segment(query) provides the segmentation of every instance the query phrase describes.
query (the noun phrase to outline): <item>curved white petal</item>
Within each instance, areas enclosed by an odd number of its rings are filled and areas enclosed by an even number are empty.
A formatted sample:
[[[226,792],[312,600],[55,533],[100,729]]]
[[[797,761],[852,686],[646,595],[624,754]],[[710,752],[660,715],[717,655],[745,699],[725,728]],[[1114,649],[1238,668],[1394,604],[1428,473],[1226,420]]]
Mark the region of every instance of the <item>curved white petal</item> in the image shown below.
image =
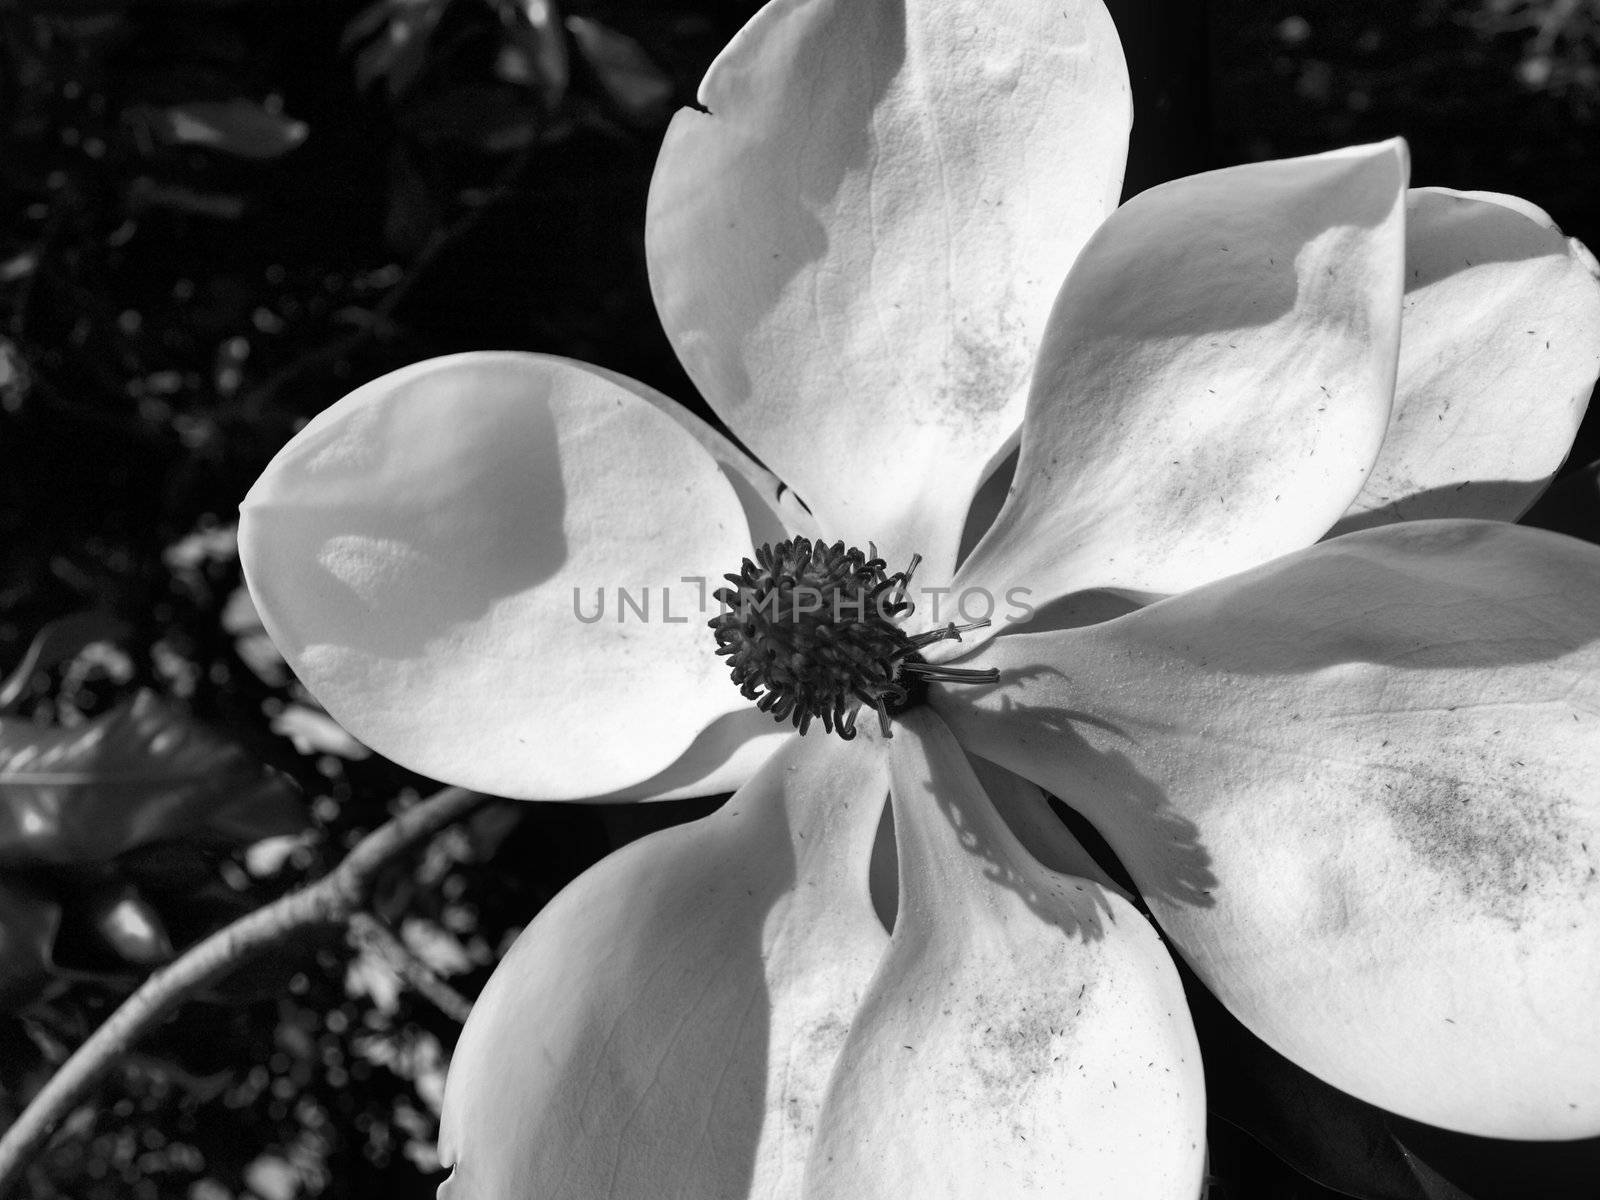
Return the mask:
[[[971,757],[970,764],[982,788],[1015,837],[1035,860],[1052,871],[1090,881],[1118,894],[1126,895],[1107,875],[1090,854],[1051,810],[1045,793],[1030,781],[982,758]]]
[[[317,417],[278,454],[241,506],[240,552],[250,589],[269,634],[297,674],[337,720],[364,743],[418,772],[483,791],[542,799],[582,798],[628,786],[667,768],[714,720],[744,704],[726,680],[705,625],[702,594],[749,552],[749,530],[738,498],[712,458],[662,409],[579,363],[528,354],[478,353],[431,360],[374,380]]]
[[[441,1200],[702,1200],[710,1197],[795,1198],[827,1075],[886,939],[866,896],[867,859],[883,806],[887,771],[878,743],[795,737],[731,802],[710,817],[633,842],[558,894],[515,943],[474,1006],[450,1066],[440,1134],[440,1157],[456,1169],[440,1190]]]
[[[1028,371],[1052,299],[1078,248],[1117,200],[1129,122],[1128,85],[1117,35],[1099,0],[1068,0],[1048,5],[1012,0],[773,0],[727,46],[702,83],[698,99],[710,112],[682,110],[669,129],[652,184],[647,234],[653,290],[666,329],[690,376],[728,426],[805,498],[827,533],[864,548],[871,540],[892,564],[920,551],[930,582],[947,582],[967,502],[1020,418]]]
[[[963,754],[939,718],[923,708],[901,717],[891,747],[891,779],[900,867],[900,908],[890,947],[857,1015],[829,1086],[806,1174],[805,1200],[969,1199],[974,1196],[1192,1200],[1199,1192],[1205,1152],[1205,1109],[1199,1053],[1176,971],[1154,930],[1124,898],[1091,882],[1050,872],[1029,856],[991,807]]]
[[[731,441],[680,404],[655,389],[619,373],[590,364],[578,365],[632,392],[675,420],[709,453],[733,489],[746,513],[752,546],[775,543],[797,535],[816,538],[820,535],[813,516],[802,506],[795,492]]]
[[[974,660],[1003,672],[995,689],[951,688],[934,699],[968,746],[1080,806],[1113,844],[1169,936],[1228,1007],[1269,1044],[1336,1086],[1393,1111],[1441,1126],[1497,1137],[1566,1138],[1600,1133],[1600,767],[1600,549],[1557,535],[1487,521],[1399,522],[1346,536],[1093,628],[995,638]]]
[[[1408,193],[1406,290],[1395,405],[1374,471],[1333,533],[1399,520],[1449,516],[1515,520],[1533,502],[1566,457],[1600,370],[1600,270],[1586,247],[1563,236],[1544,212],[1515,197],[1428,188]]]
[[[709,796],[736,791],[753,777],[790,737],[796,736],[793,726],[776,722],[769,713],[761,712],[748,702],[741,711],[724,715],[708,725],[678,759],[655,776],[610,794],[591,797],[594,802],[615,802],[635,800],[666,800]]]
[[[1403,142],[1392,142],[1311,157],[1239,166],[1173,181],[1134,197],[1105,223],[1079,257],[1055,305],[1033,380],[1015,482],[1006,507],[959,574],[958,587],[1031,588],[1035,605],[1086,588],[1116,588],[1144,594],[1171,594],[1313,543],[1345,511],[1374,460],[1388,419],[1398,343],[1407,158]]]

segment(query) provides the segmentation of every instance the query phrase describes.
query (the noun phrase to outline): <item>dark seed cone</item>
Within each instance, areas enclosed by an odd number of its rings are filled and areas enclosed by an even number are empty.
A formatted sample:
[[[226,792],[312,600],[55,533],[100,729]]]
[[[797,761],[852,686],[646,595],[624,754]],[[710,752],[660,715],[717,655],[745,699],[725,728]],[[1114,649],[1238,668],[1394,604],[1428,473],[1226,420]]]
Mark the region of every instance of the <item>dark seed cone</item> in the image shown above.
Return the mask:
[[[887,575],[884,560],[837,542],[830,546],[799,537],[757,549],[754,561],[746,558],[739,573],[724,576],[733,586],[713,593],[725,610],[708,622],[740,692],[780,722],[789,721],[804,735],[814,720],[847,740],[855,736],[855,719],[863,705],[876,710],[885,736],[890,736],[889,716],[922,699],[925,678],[994,680],[996,672],[932,667],[920,661],[919,648],[960,634],[957,625],[911,637],[895,622],[912,611],[904,595],[917,561],[904,572]]]

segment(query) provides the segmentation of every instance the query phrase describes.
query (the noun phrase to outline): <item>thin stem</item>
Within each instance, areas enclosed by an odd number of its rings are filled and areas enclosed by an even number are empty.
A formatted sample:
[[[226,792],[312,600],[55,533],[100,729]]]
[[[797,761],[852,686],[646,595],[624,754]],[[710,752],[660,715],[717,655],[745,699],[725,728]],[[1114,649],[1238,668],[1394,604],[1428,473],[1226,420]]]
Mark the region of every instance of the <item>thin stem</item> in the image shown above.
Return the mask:
[[[169,965],[149,977],[65,1062],[0,1139],[0,1197],[17,1184],[29,1160],[43,1147],[54,1128],[128,1050],[197,990],[231,973],[248,958],[313,926],[346,924],[361,912],[378,874],[388,863],[421,841],[465,817],[488,801],[487,797],[458,788],[447,788],[404,810],[359,842],[330,874],[243,917],[201,941]]]

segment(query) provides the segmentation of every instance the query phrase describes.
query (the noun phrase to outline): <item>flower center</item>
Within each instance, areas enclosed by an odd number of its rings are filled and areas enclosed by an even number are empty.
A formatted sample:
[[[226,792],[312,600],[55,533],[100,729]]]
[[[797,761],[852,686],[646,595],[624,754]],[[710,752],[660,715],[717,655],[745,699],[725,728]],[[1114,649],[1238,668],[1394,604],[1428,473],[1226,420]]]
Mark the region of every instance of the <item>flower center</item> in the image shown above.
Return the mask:
[[[852,740],[858,713],[864,705],[876,710],[884,737],[892,736],[889,717],[925,700],[928,682],[995,682],[998,670],[953,668],[926,663],[919,654],[924,647],[990,624],[985,620],[907,636],[898,623],[914,611],[906,590],[921,557],[915,555],[905,571],[886,576],[884,560],[838,541],[830,546],[799,537],[758,548],[754,560],[744,559],[740,572],[724,576],[733,586],[713,593],[724,609],[708,623],[743,695],[780,722],[791,721],[802,735],[818,719],[826,731]]]

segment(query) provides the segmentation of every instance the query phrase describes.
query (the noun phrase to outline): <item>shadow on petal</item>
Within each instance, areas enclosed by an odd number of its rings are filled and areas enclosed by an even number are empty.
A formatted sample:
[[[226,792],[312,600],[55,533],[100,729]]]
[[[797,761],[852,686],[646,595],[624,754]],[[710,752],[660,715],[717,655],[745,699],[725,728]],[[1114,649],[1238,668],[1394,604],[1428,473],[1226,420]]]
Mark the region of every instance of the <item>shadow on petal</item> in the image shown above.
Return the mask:
[[[1574,606],[1573,594],[1600,595],[1600,558],[1551,541],[1551,535],[1495,521],[1432,520],[1401,523],[1330,540],[1160,605],[1165,652],[1188,669],[1261,677],[1301,675],[1374,663],[1399,672],[1480,670],[1558,661],[1576,649],[1600,644],[1600,606]],[[1453,629],[1440,616],[1451,604],[1473,616],[1472,629]],[[1341,607],[1334,609],[1326,602],[1336,581]],[[1115,636],[1116,622],[1100,627]]]
[[[831,1079],[806,1174],[805,1200],[959,1200],[1071,1195],[1082,1200],[1191,1200],[1199,1188],[1204,1154],[1203,1085],[1197,1048],[1173,965],[1151,927],[1119,894],[1040,866],[1008,831],[947,728],[927,709],[904,713],[890,747],[892,790],[900,850],[901,912],[887,951],[862,1003]]]
[[[493,1200],[533,1195],[545,1200],[653,1200],[664,1195],[706,1197],[787,1194],[803,1164],[824,1082],[886,939],[866,899],[866,860],[887,787],[884,768],[871,744],[792,740],[741,792],[710,817],[633,842],[575,881],[541,912],[499,966],[473,1009],[449,1070],[440,1140],[441,1157],[457,1166],[439,1192],[443,1200]]]
[[[1333,1085],[1393,1112],[1479,1135],[1537,1139],[1588,1137],[1600,1130],[1600,1047],[1591,1034],[1600,974],[1600,813],[1595,786],[1600,706],[1600,554],[1583,542],[1503,523],[1429,520],[1353,533],[1091,628],[994,639],[976,661],[1001,671],[1001,686],[945,690],[934,699],[971,750],[1031,779],[1087,814],[1129,868],[1166,932],[1208,986],[1264,1041]],[[1195,828],[1216,881],[1203,903],[1185,903],[1173,885]]]
[[[291,667],[335,719],[365,744],[419,773],[494,794],[535,799],[578,799],[615,791],[662,772],[718,717],[741,706],[694,618],[695,583],[728,568],[749,548],[750,526],[717,461],[662,400],[572,361],[530,354],[484,352],[432,359],[372,381],[318,417],[277,455],[241,507],[240,560],[263,623]],[[653,595],[662,619],[648,622]]]
[[[1532,504],[1543,485],[1544,480],[1470,480],[1408,493],[1361,512],[1343,517],[1328,536],[1335,537],[1362,529],[1398,522],[1438,518],[1465,518],[1502,519],[1518,514]]]
[[[1064,772],[1051,781],[1053,792],[1065,803],[1082,812],[1121,855],[1137,850],[1135,874],[1147,900],[1191,907],[1210,907],[1217,881],[1211,869],[1211,859],[1196,824],[1176,810],[1160,785],[1137,767],[1130,756],[1118,750],[1093,746],[1080,731],[1089,728],[1126,741],[1126,731],[1085,711],[1025,702],[1006,692],[1027,681],[1063,674],[1052,667],[1003,670],[994,690],[1000,695],[995,710],[1010,739],[1018,746],[1050,745],[1052,758]],[[995,756],[976,741],[970,748],[990,759]]]
[[[790,727],[777,724],[769,715],[747,706],[743,711],[726,714],[710,723],[674,763],[649,779],[607,795],[594,797],[593,803],[613,803],[634,800],[664,800],[693,798],[737,791],[757,769],[793,732]]]
[[[259,484],[250,516],[257,540],[269,543],[276,560],[319,567],[318,641],[358,647],[381,657],[404,658],[449,630],[478,620],[501,598],[525,592],[553,576],[567,559],[562,443],[552,409],[481,370],[451,372],[429,363],[397,383],[387,376],[300,433],[292,453],[279,456],[270,489]],[[252,586],[271,596],[275,583],[269,572]]]

